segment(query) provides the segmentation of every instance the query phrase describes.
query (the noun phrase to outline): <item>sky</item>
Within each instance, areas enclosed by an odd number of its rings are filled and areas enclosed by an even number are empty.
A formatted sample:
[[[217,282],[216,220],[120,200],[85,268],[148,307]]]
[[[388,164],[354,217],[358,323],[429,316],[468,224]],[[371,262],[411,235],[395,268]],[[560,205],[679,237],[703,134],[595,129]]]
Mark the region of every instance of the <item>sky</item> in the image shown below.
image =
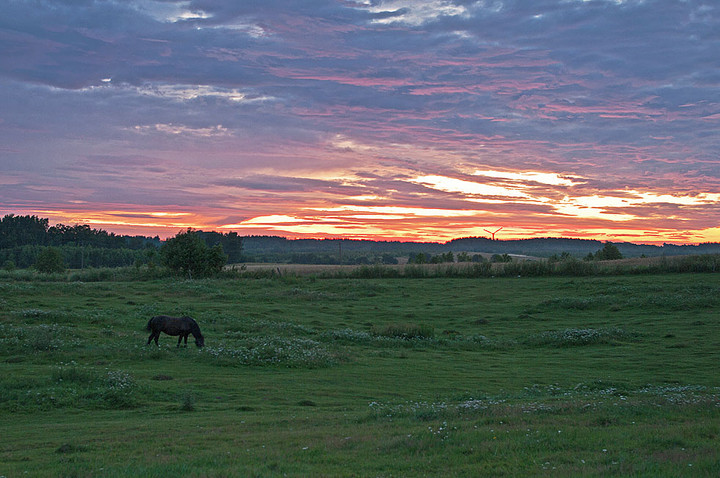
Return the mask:
[[[432,241],[497,233],[496,238],[570,237],[642,243],[720,242],[720,2],[708,0],[2,0],[0,8],[0,214],[35,215],[68,225],[86,224],[115,233],[172,236],[189,227],[250,235]]]

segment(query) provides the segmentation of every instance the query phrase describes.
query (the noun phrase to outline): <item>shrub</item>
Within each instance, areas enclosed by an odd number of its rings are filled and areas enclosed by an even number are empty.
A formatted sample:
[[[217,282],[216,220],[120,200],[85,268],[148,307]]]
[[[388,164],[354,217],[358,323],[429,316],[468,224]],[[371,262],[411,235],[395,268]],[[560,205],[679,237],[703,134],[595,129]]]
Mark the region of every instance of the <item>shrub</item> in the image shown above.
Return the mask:
[[[52,247],[45,247],[38,255],[34,264],[34,268],[40,272],[45,273],[63,272],[65,269],[65,263],[61,252],[58,248]]]

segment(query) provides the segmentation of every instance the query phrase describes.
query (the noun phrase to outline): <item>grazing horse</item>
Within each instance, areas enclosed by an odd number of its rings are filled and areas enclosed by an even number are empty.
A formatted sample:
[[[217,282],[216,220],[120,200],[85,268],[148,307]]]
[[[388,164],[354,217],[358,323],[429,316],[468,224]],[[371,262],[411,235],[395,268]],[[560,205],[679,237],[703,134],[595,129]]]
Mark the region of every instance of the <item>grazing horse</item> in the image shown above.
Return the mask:
[[[179,336],[177,346],[179,347],[183,338],[186,346],[189,333],[195,337],[195,342],[198,347],[204,347],[204,338],[196,321],[192,318],[188,316],[176,317],[162,315],[152,317],[149,321],[146,328],[151,332],[147,344],[150,344],[153,338],[158,346],[158,339],[161,332],[165,333],[172,336]]]

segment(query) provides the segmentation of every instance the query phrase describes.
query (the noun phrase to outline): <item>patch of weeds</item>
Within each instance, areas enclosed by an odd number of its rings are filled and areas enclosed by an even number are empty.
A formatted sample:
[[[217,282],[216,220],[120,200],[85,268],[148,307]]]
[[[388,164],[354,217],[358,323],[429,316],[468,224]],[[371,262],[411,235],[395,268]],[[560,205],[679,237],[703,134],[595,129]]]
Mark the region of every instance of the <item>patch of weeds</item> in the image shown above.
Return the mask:
[[[30,381],[24,378],[20,384],[6,381],[1,384],[0,403],[3,409],[17,410],[15,411],[60,408],[114,409],[121,408],[130,408],[137,405],[136,390],[137,386],[132,376],[125,371],[102,371],[71,362],[54,368],[46,378]]]
[[[689,405],[707,402],[715,403],[717,407],[720,406],[720,387],[707,387],[699,385],[647,385],[641,389],[637,393],[642,395],[654,397],[659,399],[664,403],[676,405]]]
[[[79,343],[76,339],[71,338],[70,332],[68,328],[54,324],[46,324],[19,326],[3,325],[0,325],[0,346],[4,353],[41,352],[55,351],[64,348],[68,345],[73,346]]]
[[[542,308],[547,309],[576,310],[587,310],[606,305],[608,302],[608,296],[589,297],[559,297],[545,300],[538,305]]]
[[[591,420],[590,425],[594,427],[607,427],[615,425],[619,423],[619,419],[617,417],[613,417],[605,415],[601,415]]]
[[[161,341],[159,346],[156,346],[154,342],[151,342],[151,344],[143,345],[136,345],[135,348],[138,353],[138,358],[144,358],[153,360],[157,360],[161,359],[166,358],[171,354],[171,343],[162,343]],[[172,349],[177,349],[173,344]]]
[[[26,338],[28,346],[33,350],[40,351],[46,351],[59,349],[61,346],[61,342],[58,338],[58,326],[53,326],[42,325],[31,329]]]
[[[318,338],[322,341],[331,342],[337,342],[350,345],[371,345],[379,347],[411,347],[416,348],[440,346],[466,350],[481,349],[496,349],[507,348],[515,343],[511,341],[492,339],[482,335],[474,335],[466,336],[455,330],[444,331],[441,337],[437,339],[428,336],[431,332],[418,332],[411,329],[402,327],[387,331],[383,335],[375,332],[386,329],[373,328],[373,334],[348,328],[323,332]]]
[[[691,285],[675,292],[668,292],[653,294],[643,294],[633,298],[633,302],[637,302],[637,306],[654,308],[677,311],[682,310],[696,310],[709,309],[720,305],[720,288],[707,285]]]
[[[302,335],[307,336],[316,334],[314,329],[301,325],[289,322],[265,320],[261,319],[247,319],[239,322],[239,324],[231,328],[225,332],[226,337],[235,338],[237,337],[242,338],[249,334],[278,335],[288,336],[289,335]]]
[[[230,365],[235,364],[261,366],[275,366],[293,368],[316,368],[332,366],[338,363],[338,356],[332,353],[319,342],[308,339],[275,337],[267,338],[250,338],[246,340],[239,346],[226,346],[222,345],[214,347],[207,346],[201,350],[212,358],[221,360]]]
[[[512,341],[506,340],[491,339],[483,335],[471,335],[473,336],[459,337],[457,341],[467,341],[481,348],[496,349],[506,348],[510,346],[514,345]]]
[[[185,391],[180,397],[180,411],[191,412],[196,410],[196,398],[194,394],[189,391]]]
[[[56,453],[65,454],[86,451],[88,447],[66,443],[61,445],[56,449]]]
[[[14,311],[12,314],[25,320],[32,319],[37,319],[44,322],[61,322],[68,321],[69,318],[72,319],[67,313],[61,311],[30,308],[32,309],[23,309],[19,311]]]
[[[434,328],[429,325],[425,325],[410,323],[399,323],[395,324],[391,324],[381,327],[374,327],[372,333],[377,336],[407,340],[416,339],[432,339],[434,336]]]
[[[314,401],[310,400],[302,400],[298,402],[299,407],[300,406],[307,407],[316,407],[317,405]]]
[[[505,417],[529,414],[559,414],[594,411],[599,414],[588,419],[593,426],[605,427],[612,426],[619,422],[619,410],[627,410],[631,412],[639,406],[646,407],[651,403],[660,406],[668,404],[687,407],[706,406],[715,409],[720,405],[720,387],[707,387],[696,385],[681,386],[649,385],[642,388],[629,388],[622,384],[615,384],[596,381],[589,383],[583,383],[571,388],[566,388],[556,384],[548,385],[532,385],[516,395],[482,396],[482,398],[457,397],[446,401],[387,403],[375,401],[369,403],[369,413],[363,420],[377,420],[407,418],[421,422],[479,415],[488,416],[499,415]]]
[[[310,301],[324,301],[331,300],[334,298],[332,296],[324,292],[309,290],[298,287],[294,287],[287,293],[295,299]]]
[[[533,346],[568,347],[601,344],[614,344],[621,341],[638,341],[638,334],[627,332],[619,328],[613,327],[600,329],[586,328],[582,329],[570,328],[558,331],[549,331],[534,335],[525,340],[525,344]]]
[[[102,390],[101,397],[104,405],[111,408],[130,408],[136,405],[135,395],[136,383],[132,375],[123,371],[109,371],[105,377],[104,386],[104,390]]]
[[[79,366],[73,362],[54,368],[51,372],[51,380],[56,383],[80,385],[91,387],[97,386],[99,381],[99,376],[96,370]]]
[[[349,328],[327,331],[322,334],[319,339],[329,341],[336,341],[345,343],[362,344],[367,344],[373,341],[373,336],[367,332],[354,330]]]

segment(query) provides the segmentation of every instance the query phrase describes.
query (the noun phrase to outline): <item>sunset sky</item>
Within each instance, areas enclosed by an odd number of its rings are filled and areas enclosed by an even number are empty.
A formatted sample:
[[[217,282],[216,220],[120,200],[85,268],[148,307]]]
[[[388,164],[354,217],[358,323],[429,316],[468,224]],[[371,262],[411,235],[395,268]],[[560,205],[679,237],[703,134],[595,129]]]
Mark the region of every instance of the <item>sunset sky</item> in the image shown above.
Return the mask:
[[[559,236],[648,243],[720,242],[720,3],[715,0],[191,0],[4,0],[0,17],[0,214],[32,214],[68,225],[85,224],[117,233],[170,236],[187,227],[255,235],[443,241],[458,237],[485,236],[501,227],[498,239]]]

